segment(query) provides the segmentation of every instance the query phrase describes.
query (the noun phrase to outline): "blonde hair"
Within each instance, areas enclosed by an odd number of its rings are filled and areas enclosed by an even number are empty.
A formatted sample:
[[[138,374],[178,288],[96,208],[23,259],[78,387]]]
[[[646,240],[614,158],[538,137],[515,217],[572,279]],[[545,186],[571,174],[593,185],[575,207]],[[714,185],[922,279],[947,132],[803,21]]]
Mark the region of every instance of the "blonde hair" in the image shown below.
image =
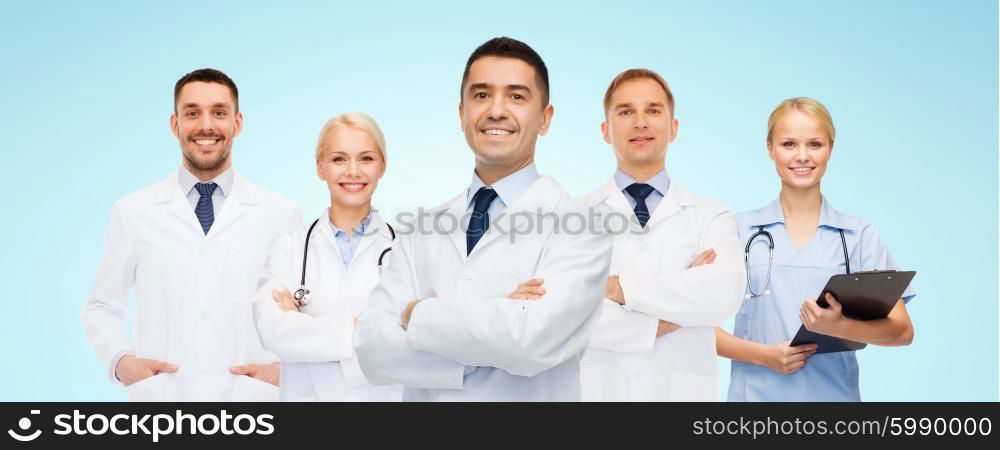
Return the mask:
[[[384,165],[387,165],[386,146],[384,136],[380,128],[374,119],[366,114],[359,112],[351,112],[336,116],[328,120],[320,132],[316,147],[315,156],[317,162],[322,158],[324,148],[327,146],[329,137],[334,130],[345,127],[354,128],[366,132],[375,140]]]
[[[771,114],[768,121],[768,125],[767,142],[771,142],[774,129],[778,121],[791,111],[798,111],[814,119],[826,133],[831,145],[832,145],[835,139],[836,131],[830,113],[823,104],[818,101],[808,97],[794,97],[785,100],[776,107]]]
[[[666,93],[667,101],[667,106],[670,112],[672,118],[674,114],[674,106],[675,102],[673,94],[666,81],[657,73],[649,69],[643,68],[634,68],[622,72],[614,78],[606,90],[603,103],[606,115],[611,105],[611,97],[620,85],[628,81],[642,79],[649,79],[659,84]]]

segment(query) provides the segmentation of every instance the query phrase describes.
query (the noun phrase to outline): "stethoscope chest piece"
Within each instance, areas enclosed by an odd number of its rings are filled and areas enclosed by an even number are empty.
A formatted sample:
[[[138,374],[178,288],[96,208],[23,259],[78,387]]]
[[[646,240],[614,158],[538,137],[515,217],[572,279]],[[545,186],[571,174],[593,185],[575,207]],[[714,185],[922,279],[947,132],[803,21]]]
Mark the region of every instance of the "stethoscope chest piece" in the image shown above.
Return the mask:
[[[749,293],[745,295],[745,299],[751,299],[763,296],[768,296],[772,293],[771,289],[765,289],[763,293],[757,294],[749,294]]]
[[[293,297],[298,303],[300,305],[307,305],[310,300],[310,291],[301,286],[299,289],[294,292]]]

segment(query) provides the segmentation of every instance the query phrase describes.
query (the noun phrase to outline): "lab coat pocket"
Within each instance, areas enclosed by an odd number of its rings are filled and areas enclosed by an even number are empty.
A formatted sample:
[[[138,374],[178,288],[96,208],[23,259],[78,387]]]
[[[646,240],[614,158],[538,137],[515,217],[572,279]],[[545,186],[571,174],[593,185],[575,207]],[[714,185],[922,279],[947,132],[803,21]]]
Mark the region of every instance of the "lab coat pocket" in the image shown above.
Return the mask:
[[[279,388],[266,382],[244,375],[234,375],[231,394],[230,401],[251,402],[276,402],[279,398]]]
[[[160,373],[134,383],[126,387],[127,394],[129,401],[136,402],[165,402],[178,400],[174,394],[170,381],[174,375],[166,373]]]

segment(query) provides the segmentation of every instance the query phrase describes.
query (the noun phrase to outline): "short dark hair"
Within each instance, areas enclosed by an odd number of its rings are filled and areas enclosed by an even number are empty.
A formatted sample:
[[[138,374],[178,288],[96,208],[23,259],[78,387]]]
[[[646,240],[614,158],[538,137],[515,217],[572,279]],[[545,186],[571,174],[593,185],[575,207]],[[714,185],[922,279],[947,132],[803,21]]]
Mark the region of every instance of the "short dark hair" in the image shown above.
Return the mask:
[[[224,73],[218,70],[210,68],[203,68],[188,73],[182,77],[176,82],[174,92],[174,107],[176,112],[176,104],[180,93],[182,89],[186,84],[194,82],[204,82],[221,84],[229,88],[233,98],[236,111],[239,111],[238,89],[233,80]]]
[[[546,66],[540,55],[524,42],[508,37],[496,37],[480,45],[470,56],[465,67],[460,90],[460,100],[464,98],[464,89],[468,79],[471,65],[479,59],[492,56],[518,59],[533,67],[536,73],[537,81],[541,88],[542,107],[547,106],[549,102],[549,80]]]

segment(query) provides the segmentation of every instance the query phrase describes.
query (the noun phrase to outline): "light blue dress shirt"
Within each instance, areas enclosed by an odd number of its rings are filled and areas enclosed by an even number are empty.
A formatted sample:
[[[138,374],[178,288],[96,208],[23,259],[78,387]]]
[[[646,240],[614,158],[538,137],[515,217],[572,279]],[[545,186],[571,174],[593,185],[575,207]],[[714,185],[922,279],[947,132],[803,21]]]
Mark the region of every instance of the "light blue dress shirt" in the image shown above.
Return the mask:
[[[643,183],[655,188],[646,199],[646,205],[651,217],[659,203],[665,195],[669,187],[670,180],[664,169]],[[625,189],[632,184],[637,183],[635,179],[618,168],[614,175],[614,180],[618,189],[622,191],[634,211],[637,202]]]
[[[741,213],[736,216],[739,235],[744,244],[761,226],[772,235],[774,242],[774,257],[770,283],[764,295],[745,299],[735,319],[734,336],[767,345],[792,340],[802,323],[799,316],[802,303],[808,298],[817,298],[831,275],[844,274],[846,269],[839,229],[844,231],[852,271],[893,270],[899,269],[882,241],[875,226],[836,211],[823,197],[817,231],[802,249],[796,249],[784,226],[783,209],[778,198],[762,209]],[[731,381],[728,393],[728,401],[807,402],[832,401],[860,401],[859,369],[855,351],[811,355],[802,369],[787,376],[772,369],[732,360]],[[768,247],[766,238],[758,236],[751,247],[749,279],[758,294],[763,288],[768,268]],[[916,294],[909,286],[902,297],[908,303]]]
[[[234,182],[234,173],[232,167],[230,167],[213,179],[205,182],[212,182],[216,183],[218,187],[214,190],[211,199],[212,199],[214,216],[217,218],[224,205],[225,201],[232,189]],[[178,177],[181,190],[185,195],[189,202],[193,211],[196,207],[200,198],[200,194],[194,186],[202,181],[189,172],[187,168],[182,165],[178,172]]]
[[[347,268],[352,260],[365,231],[371,220],[371,213],[354,229],[352,235],[338,228],[331,222],[330,226],[334,236],[334,240],[337,246],[345,268]]]
[[[487,211],[491,221],[495,219],[497,214],[504,211],[522,197],[523,195],[540,176],[533,163],[497,181],[493,185],[489,186],[497,192],[498,198],[492,202]],[[472,211],[474,197],[480,188],[487,186],[474,171],[473,179],[467,193],[467,211]],[[465,229],[467,229],[470,216],[463,219]]]

